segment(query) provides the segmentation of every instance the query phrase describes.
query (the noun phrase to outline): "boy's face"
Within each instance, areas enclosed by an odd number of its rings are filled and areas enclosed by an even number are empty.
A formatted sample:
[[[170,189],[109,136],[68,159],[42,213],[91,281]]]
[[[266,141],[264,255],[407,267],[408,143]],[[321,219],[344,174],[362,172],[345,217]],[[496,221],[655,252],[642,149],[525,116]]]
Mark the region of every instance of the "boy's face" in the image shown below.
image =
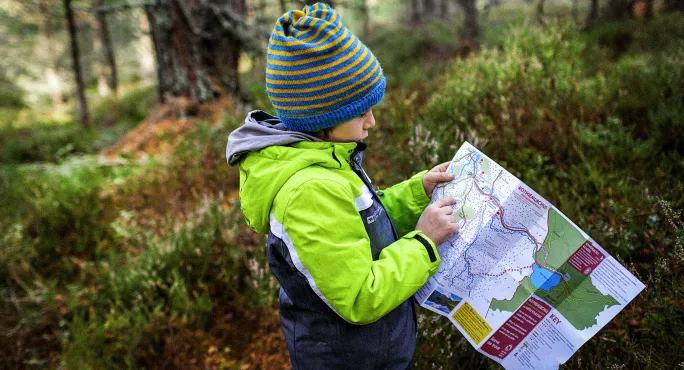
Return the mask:
[[[360,141],[364,139],[368,136],[368,129],[372,128],[375,124],[375,120],[373,116],[372,109],[370,109],[361,115],[343,123],[334,126],[329,132],[327,140],[338,142],[347,142]]]

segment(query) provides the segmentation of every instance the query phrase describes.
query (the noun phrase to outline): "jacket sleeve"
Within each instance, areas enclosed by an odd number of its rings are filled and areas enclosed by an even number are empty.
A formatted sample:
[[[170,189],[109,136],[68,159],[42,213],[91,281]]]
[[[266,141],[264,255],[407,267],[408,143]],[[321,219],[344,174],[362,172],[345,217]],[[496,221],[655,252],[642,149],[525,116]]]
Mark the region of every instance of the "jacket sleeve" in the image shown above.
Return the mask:
[[[372,261],[370,241],[355,205],[354,198],[349,189],[332,179],[315,179],[304,182],[292,193],[283,211],[281,229],[272,230],[275,235],[280,234],[287,245],[295,266],[304,274],[313,290],[343,319],[353,324],[366,324],[376,321],[413,295],[439,267],[440,259],[434,244],[428,237],[417,231],[407,234],[381,251],[378,260]]]
[[[422,183],[422,179],[427,170],[418,173],[406,180],[388,188],[377,192],[380,198],[395,226],[399,235],[402,235],[415,229],[418,220],[424,210],[428,205],[430,201],[426,194]]]

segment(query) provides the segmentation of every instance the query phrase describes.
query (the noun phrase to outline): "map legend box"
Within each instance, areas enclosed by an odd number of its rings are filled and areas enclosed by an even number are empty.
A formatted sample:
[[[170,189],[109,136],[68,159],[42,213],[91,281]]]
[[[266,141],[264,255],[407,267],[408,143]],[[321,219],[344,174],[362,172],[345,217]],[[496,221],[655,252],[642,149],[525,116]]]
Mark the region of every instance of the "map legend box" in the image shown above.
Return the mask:
[[[492,330],[488,323],[478,314],[468,302],[466,302],[456,310],[452,317],[463,329],[476,344],[479,344]]]
[[[569,257],[568,262],[570,265],[585,276],[587,276],[605,259],[605,255],[600,251],[588,242],[584,242],[578,250]]]
[[[485,343],[481,348],[485,352],[493,356],[503,359],[525,338],[550,311],[551,307],[544,302],[534,297],[530,297]]]

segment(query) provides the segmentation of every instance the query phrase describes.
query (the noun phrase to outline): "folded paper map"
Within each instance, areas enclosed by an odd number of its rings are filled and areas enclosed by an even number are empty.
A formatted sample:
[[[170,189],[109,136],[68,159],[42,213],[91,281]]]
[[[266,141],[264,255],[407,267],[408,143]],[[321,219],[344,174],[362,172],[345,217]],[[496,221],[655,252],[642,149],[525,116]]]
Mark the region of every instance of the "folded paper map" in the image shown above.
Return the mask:
[[[533,190],[466,141],[457,152],[447,171],[455,175],[454,181],[438,186],[434,191],[432,201],[444,198],[455,198],[458,202],[452,207],[461,230],[437,248],[442,260],[439,270],[414,296],[422,306],[447,317],[463,334],[476,349],[509,369],[556,369],[623,309],[644,287],[639,280],[556,208]]]

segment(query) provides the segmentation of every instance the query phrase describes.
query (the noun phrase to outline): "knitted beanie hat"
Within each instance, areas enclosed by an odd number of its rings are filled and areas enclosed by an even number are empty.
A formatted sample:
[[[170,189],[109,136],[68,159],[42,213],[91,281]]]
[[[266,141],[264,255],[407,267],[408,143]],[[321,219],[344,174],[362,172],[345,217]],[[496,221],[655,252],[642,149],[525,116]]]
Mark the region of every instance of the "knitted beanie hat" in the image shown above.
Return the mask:
[[[300,10],[292,10],[282,15],[278,20],[270,37],[266,58],[266,87],[269,98],[285,127],[297,131],[314,131],[331,127],[361,115],[383,99],[386,81],[379,63],[369,49],[347,28],[342,24],[338,13],[325,3],[317,3]]]

